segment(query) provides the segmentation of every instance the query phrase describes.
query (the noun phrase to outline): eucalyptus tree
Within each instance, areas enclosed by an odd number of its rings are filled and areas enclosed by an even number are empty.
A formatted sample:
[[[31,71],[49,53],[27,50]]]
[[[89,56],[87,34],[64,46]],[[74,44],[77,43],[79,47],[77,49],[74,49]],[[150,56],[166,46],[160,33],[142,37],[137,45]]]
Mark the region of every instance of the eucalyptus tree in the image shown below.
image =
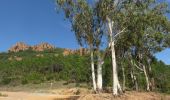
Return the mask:
[[[91,53],[91,64],[92,68],[93,86],[95,91],[96,89],[95,75],[94,68],[94,60],[93,55],[94,57],[93,51],[95,45],[99,50],[99,47],[102,35],[101,34],[101,30],[102,26],[106,26],[104,27],[108,28],[108,33],[110,34],[107,34],[108,40],[109,41],[108,44],[110,44],[112,55],[113,77],[113,94],[116,95],[118,94],[118,91],[122,92],[121,87],[118,80],[117,69],[116,61],[115,48],[115,37],[121,33],[124,32],[125,28],[122,27],[125,20],[122,12],[122,2],[118,2],[118,0],[113,0],[115,1],[109,0],[104,0],[106,1],[100,0],[97,2],[95,4],[94,8],[91,8],[91,6],[87,4],[88,3],[84,0],[57,0],[57,3],[65,12],[66,17],[71,21],[73,28],[74,32],[75,31],[77,39],[80,44],[83,44],[83,42],[87,43],[89,45]],[[100,58],[100,52],[98,49],[98,71],[97,69],[98,74],[98,78],[97,80],[99,89],[102,89],[102,67],[103,59]],[[98,20],[99,23],[96,24],[93,18]],[[97,15],[92,15],[95,13]],[[99,25],[97,24],[101,24],[101,26]],[[103,29],[104,31],[107,29]],[[121,16],[121,20],[120,18]]]
[[[128,18],[128,25],[127,30],[128,30],[126,35],[129,37],[131,37],[130,40],[126,40],[129,45],[129,49],[131,50],[131,54],[134,60],[132,64],[134,66],[138,69],[145,73],[144,74],[146,82],[146,89],[149,91],[152,85],[150,81],[151,80],[148,75],[151,73],[151,69],[150,65],[151,61],[150,61],[154,53],[161,51],[167,47],[163,46],[166,45],[166,37],[169,33],[168,27],[168,23],[169,23],[167,18],[165,15],[168,11],[168,7],[166,3],[159,3],[155,0],[149,0],[145,1],[139,0],[135,2],[133,1],[131,1],[131,6],[127,5],[126,8],[129,11],[131,11],[131,13],[127,13],[129,17]]]
[[[94,34],[94,38],[95,42],[94,40],[94,45],[96,49],[95,52],[96,50],[97,56],[97,86],[98,92],[101,92],[103,89],[103,84],[102,71],[102,67],[104,63],[105,53],[106,55],[107,51],[102,55],[100,46],[101,46],[103,34],[102,25],[100,19],[98,19],[98,16],[97,18],[95,14],[94,18],[95,16],[94,25],[95,25],[94,28],[95,32],[92,34]]]
[[[75,32],[75,35],[80,45],[88,44],[91,54],[91,64],[93,83],[93,87],[96,92],[96,79],[94,65],[94,49],[98,50],[97,51],[98,62],[97,73],[98,73],[97,78],[97,87],[102,90],[102,66],[104,59],[101,55],[99,47],[101,43],[101,39],[103,35],[103,32],[106,33],[107,41],[109,45],[106,51],[109,49],[111,50],[112,61],[113,73],[113,94],[118,96],[118,92],[122,92],[122,90],[118,79],[117,64],[116,59],[118,55],[121,58],[129,58],[130,62],[132,66],[130,72],[132,79],[136,85],[136,89],[138,87],[137,78],[135,72],[134,67],[142,71],[144,74],[146,82],[146,88],[149,92],[150,88],[150,78],[148,77],[148,73],[151,72],[149,65],[151,63],[150,59],[154,53],[162,50],[167,47],[168,47],[169,43],[169,24],[167,19],[164,15],[168,12],[166,3],[158,3],[154,0],[97,0],[92,7],[87,1],[89,0],[57,0],[57,3],[62,10],[64,10],[66,16],[70,21],[72,23],[72,27]],[[122,70],[125,68],[122,64]],[[124,77],[124,86],[125,84],[125,75]]]
[[[93,88],[95,92],[97,87],[98,90],[102,90],[102,65],[100,59],[100,50],[99,48],[101,43],[102,33],[100,22],[96,16],[94,10],[87,1],[83,0],[57,0],[57,5],[63,10],[64,10],[66,17],[67,18],[69,19],[72,25],[72,28],[75,33],[76,38],[79,44],[79,45],[84,46],[82,45],[86,44],[89,46],[91,59],[91,66],[92,74]],[[97,51],[98,55],[99,56],[97,56],[99,60],[98,59],[97,76],[97,85],[96,82],[96,78],[94,64],[95,66],[94,56],[94,52]]]
[[[95,92],[96,90],[96,78],[95,74],[94,61],[94,43],[93,28],[93,18],[91,9],[87,8],[85,8],[84,11],[76,15],[74,19],[75,23],[73,25],[73,29],[77,35],[79,35],[84,41],[86,43],[89,45],[91,60],[92,77],[93,78],[93,80],[92,78],[93,82],[93,87]],[[82,42],[81,45],[83,44]]]
[[[126,15],[124,15],[125,10],[123,5],[124,1],[125,0],[99,0],[96,5],[97,10],[98,14],[98,17],[102,20],[104,25],[106,26],[108,30],[107,29],[108,35],[107,33],[108,40],[109,46],[110,44],[112,58],[113,80],[113,95],[118,95],[118,91],[121,92],[123,92],[122,91],[118,78],[117,66],[116,59],[115,43],[116,41],[118,36],[120,36],[120,34],[124,33],[126,29],[126,25],[125,27],[124,25],[126,21]]]
[[[108,28],[108,39],[111,46],[112,57],[113,77],[113,94],[116,95],[118,94],[118,90],[121,91],[120,85],[118,80],[117,69],[116,58],[116,54],[115,56],[116,51],[115,47],[116,47],[120,46],[115,44],[118,43],[124,43],[123,47],[127,49],[124,53],[130,51],[130,55],[132,59],[131,61],[134,66],[144,72],[144,74],[146,82],[146,88],[149,92],[150,88],[150,81],[148,75],[149,63],[149,59],[150,55],[152,55],[156,52],[163,50],[165,47],[164,48],[165,41],[169,40],[164,38],[166,37],[169,32],[167,27],[168,27],[167,23],[168,21],[165,15],[168,11],[167,4],[165,3],[159,3],[155,0],[99,0],[97,4],[98,14],[99,17]],[[136,81],[136,76],[132,75],[135,79]],[[136,61],[139,66],[134,62]],[[134,58],[136,60],[135,61],[133,61]]]

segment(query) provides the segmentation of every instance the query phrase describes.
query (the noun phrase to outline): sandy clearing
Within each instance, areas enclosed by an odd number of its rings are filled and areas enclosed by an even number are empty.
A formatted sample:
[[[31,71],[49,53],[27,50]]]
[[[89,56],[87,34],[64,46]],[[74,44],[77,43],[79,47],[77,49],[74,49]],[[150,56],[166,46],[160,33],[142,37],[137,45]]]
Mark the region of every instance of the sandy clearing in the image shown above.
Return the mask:
[[[69,100],[74,98],[78,98],[80,96],[78,95],[59,95],[55,94],[41,93],[36,93],[22,92],[3,92],[3,91],[0,93],[7,95],[7,97],[0,97],[0,100],[65,100],[69,99]]]
[[[128,91],[124,94],[117,97],[112,97],[114,96],[110,93],[95,94],[87,93],[80,93],[79,95],[75,95],[73,92],[77,91],[74,89],[65,89],[61,91],[60,92],[59,94],[58,90],[53,90],[53,94],[52,92],[47,93],[31,92],[24,92],[22,91],[18,92],[14,92],[0,91],[1,94],[7,95],[7,97],[0,97],[0,100],[170,100],[170,96],[168,95],[158,93],[150,92],[144,92]],[[57,92],[54,92],[55,91]]]

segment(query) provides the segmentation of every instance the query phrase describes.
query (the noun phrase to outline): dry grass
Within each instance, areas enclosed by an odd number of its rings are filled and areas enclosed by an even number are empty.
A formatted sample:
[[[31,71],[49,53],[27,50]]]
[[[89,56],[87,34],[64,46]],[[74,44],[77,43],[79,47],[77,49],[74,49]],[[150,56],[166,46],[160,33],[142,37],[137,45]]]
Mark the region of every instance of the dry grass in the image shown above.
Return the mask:
[[[5,94],[0,93],[0,97],[9,97],[7,96],[9,95]]]
[[[76,84],[72,84],[64,85],[64,82],[57,82],[59,83],[54,83],[53,86],[50,86],[50,83],[46,83],[39,85],[41,84],[31,85],[31,84],[23,86],[11,87],[10,86],[5,88],[6,87],[0,87],[1,92],[0,93],[0,100],[170,100],[170,95],[160,94],[161,93],[148,92],[144,92],[128,91],[122,95],[115,97],[110,93],[106,93],[94,94],[91,89],[76,87],[75,88]],[[12,91],[14,92],[11,92]]]

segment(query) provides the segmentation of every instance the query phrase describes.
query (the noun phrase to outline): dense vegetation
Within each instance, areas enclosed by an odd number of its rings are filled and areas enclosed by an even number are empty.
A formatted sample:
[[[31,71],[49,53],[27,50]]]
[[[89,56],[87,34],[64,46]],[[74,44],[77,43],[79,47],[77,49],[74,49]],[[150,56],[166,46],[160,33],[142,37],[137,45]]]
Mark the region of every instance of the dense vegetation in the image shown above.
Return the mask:
[[[63,53],[63,49],[55,49],[55,50],[39,52],[29,51],[25,51],[14,53],[0,53],[0,84],[1,86],[5,85],[9,85],[14,86],[22,84],[37,84],[45,82],[51,82],[63,80],[69,82],[84,83],[91,84],[90,64],[90,59],[89,55],[79,56],[81,55],[73,55],[63,56],[62,51]],[[161,61],[157,61],[154,57],[153,59],[152,66],[154,81],[155,79],[155,87],[154,91],[158,91],[163,92],[170,93],[170,66],[166,65]],[[110,69],[112,68],[110,63],[111,57],[107,55],[107,58],[103,67],[103,81],[104,87],[108,87],[112,86],[112,74],[111,76],[112,71]],[[133,82],[131,81],[129,73],[128,61],[124,60],[125,69],[126,79],[126,89],[129,90],[133,90],[134,88]],[[139,87],[139,90],[145,90],[145,81],[143,73],[136,69],[136,74]],[[15,56],[20,57],[23,59],[20,61],[16,61],[15,59],[11,60],[9,60],[10,57],[14,57]],[[123,78],[122,74],[120,74],[119,77],[122,86]],[[121,69],[118,69],[118,72],[122,73]],[[39,54],[44,55],[39,57],[36,55],[41,55]],[[120,62],[119,65],[120,67]]]
[[[85,66],[89,65],[88,64],[86,57],[80,57],[79,55],[75,55],[63,56],[61,52],[63,50],[61,49],[55,49],[57,50],[50,51],[38,52],[30,51],[26,51],[15,53],[1,53],[0,55],[1,57],[0,62],[1,84],[7,84],[11,83],[15,85],[16,84],[20,83],[24,84],[31,83],[38,83],[46,81],[63,80],[70,80],[75,79],[72,81],[77,81],[79,82],[84,81],[88,81],[88,67],[86,68]],[[18,61],[14,59],[13,60],[9,60],[10,57],[20,57],[23,59],[20,61]],[[38,55],[44,55],[42,56],[36,56]]]
[[[105,79],[103,77],[103,64],[106,64],[108,58],[104,57],[108,54],[112,56],[110,62],[112,67],[109,71],[112,69],[112,75],[107,74],[108,78],[112,78],[112,91],[115,96],[122,93],[128,89],[126,88],[132,88],[138,91],[144,88],[144,89],[148,91],[154,91],[156,86],[162,88],[168,85],[163,83],[159,84],[160,79],[155,76],[160,75],[155,70],[156,66],[160,64],[164,66],[161,62],[159,63],[154,63],[155,61],[154,54],[163,50],[170,47],[170,23],[166,15],[169,13],[168,3],[165,1],[162,2],[158,0],[95,0],[91,2],[88,0],[56,0],[56,6],[59,10],[65,13],[65,17],[71,24],[77,40],[80,46],[84,46],[88,45],[90,51],[91,63],[91,73],[93,86],[93,90],[98,93],[103,90],[103,84]],[[104,43],[106,48],[102,48]],[[97,68],[93,67],[97,64]],[[103,49],[105,53],[102,53]]]

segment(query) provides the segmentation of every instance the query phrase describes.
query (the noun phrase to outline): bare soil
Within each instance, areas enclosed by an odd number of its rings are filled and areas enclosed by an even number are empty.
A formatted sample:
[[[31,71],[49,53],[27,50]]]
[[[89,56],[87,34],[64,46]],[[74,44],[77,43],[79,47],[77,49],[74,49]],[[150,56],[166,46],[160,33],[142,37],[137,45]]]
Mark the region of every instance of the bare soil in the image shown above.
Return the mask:
[[[21,91],[17,92],[1,91],[2,96],[0,96],[0,100],[170,100],[170,96],[163,94],[151,92],[143,92],[129,91],[122,95],[115,97],[110,93],[106,93],[94,94],[90,90],[83,88],[73,88],[69,89],[65,89],[51,90],[45,92],[39,91],[41,92],[29,92]]]
[[[94,94],[91,89],[89,89],[86,87],[79,88],[75,88],[75,86],[76,84],[63,85],[64,82],[60,82],[52,85],[48,83],[44,84],[30,85],[19,86],[11,87],[12,86],[6,87],[0,87],[0,100],[170,100],[170,95],[152,92],[145,92],[127,91],[125,93],[116,97],[115,97],[110,93],[106,93]]]

